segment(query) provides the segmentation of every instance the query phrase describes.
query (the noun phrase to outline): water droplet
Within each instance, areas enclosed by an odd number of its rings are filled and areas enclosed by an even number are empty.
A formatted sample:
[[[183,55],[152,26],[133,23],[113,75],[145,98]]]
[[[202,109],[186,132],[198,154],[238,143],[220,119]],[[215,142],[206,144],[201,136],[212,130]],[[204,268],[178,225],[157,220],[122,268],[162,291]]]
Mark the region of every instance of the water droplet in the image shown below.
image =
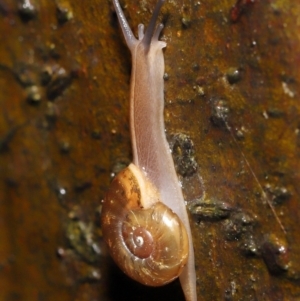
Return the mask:
[[[56,12],[58,22],[62,25],[73,18],[73,14],[72,10],[68,7],[58,6],[57,9],[57,14]]]
[[[239,80],[240,82],[241,76],[241,71],[237,68],[232,68],[234,67],[230,68],[229,68],[226,74],[227,81],[231,84],[234,84],[238,82]]]
[[[26,22],[27,22],[35,18],[37,14],[37,9],[36,11],[35,5],[34,7],[30,1],[31,0],[22,0],[18,7],[20,16],[23,21]]]
[[[59,190],[58,191],[61,196],[67,195],[66,194],[67,192],[65,188],[59,188]]]
[[[40,103],[42,96],[41,97],[41,92],[38,86],[34,85],[27,87],[26,90],[27,96],[27,100],[29,103],[34,105]]]
[[[270,272],[270,273],[275,274],[275,275],[280,274],[288,270],[289,266],[289,256],[285,242],[284,242],[279,239],[274,235],[269,235],[264,238],[264,239],[261,246],[262,255],[267,267]]]

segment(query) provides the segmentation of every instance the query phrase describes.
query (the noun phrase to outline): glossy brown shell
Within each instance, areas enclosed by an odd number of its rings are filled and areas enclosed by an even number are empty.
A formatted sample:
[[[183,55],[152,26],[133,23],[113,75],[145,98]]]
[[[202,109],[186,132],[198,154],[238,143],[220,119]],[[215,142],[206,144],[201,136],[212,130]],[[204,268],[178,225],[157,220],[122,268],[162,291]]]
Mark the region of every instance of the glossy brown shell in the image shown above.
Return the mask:
[[[149,183],[144,175],[135,165],[132,164],[117,175],[112,182],[103,202],[101,221],[102,225],[103,236],[108,246],[111,255],[119,267],[129,276],[135,280],[146,285],[153,286],[160,286],[168,283],[179,276],[186,263],[188,256],[188,239],[186,231],[178,216],[170,209],[160,202],[158,193],[151,183]]]

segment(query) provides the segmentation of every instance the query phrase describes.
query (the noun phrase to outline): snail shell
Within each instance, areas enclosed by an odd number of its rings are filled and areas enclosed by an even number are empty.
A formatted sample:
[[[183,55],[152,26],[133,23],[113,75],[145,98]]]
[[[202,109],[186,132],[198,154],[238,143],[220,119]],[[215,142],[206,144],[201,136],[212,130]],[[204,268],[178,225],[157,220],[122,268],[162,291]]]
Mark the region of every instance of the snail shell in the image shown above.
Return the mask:
[[[114,178],[104,199],[101,216],[103,236],[109,248],[110,253],[117,265],[129,276],[140,283],[151,286],[159,286],[170,282],[174,279],[179,276],[187,261],[188,255],[188,238],[185,228],[177,215],[160,201],[158,192],[140,169],[132,163]]]

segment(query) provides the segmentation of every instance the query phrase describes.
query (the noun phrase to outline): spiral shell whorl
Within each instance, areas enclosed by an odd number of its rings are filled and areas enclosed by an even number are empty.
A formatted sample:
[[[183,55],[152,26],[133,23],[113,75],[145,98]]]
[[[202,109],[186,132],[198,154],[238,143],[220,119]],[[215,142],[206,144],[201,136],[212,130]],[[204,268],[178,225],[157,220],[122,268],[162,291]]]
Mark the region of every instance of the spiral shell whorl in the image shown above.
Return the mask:
[[[120,268],[129,276],[135,280],[144,284],[152,286],[158,286],[163,285],[173,280],[179,275],[186,263],[188,255],[188,239],[185,229],[177,215],[160,201],[158,192],[135,165],[130,164],[130,166],[120,172],[112,182],[110,188],[105,197],[102,209],[102,226],[103,236],[109,247],[110,253],[113,258]]]

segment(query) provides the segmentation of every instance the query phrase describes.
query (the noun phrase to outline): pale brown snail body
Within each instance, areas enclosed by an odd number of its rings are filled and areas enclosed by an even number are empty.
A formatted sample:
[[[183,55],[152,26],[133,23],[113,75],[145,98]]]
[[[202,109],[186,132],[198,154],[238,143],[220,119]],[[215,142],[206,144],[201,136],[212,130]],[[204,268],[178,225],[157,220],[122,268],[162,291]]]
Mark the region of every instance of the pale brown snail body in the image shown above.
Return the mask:
[[[166,47],[166,43],[158,39],[163,27],[161,23],[155,30],[155,23],[164,0],[160,0],[154,10],[152,17],[145,33],[144,27],[141,23],[138,28],[138,39],[135,38],[127,22],[118,0],[112,0],[127,44],[132,54],[132,68],[130,102],[130,122],[133,156],[133,163],[124,170],[120,172],[112,182],[103,202],[101,218],[103,236],[109,248],[110,253],[121,269],[130,277],[146,285],[156,286],[163,285],[179,277],[186,301],[197,301],[196,282],[193,247],[190,226],[182,193],[165,133],[163,114],[164,104],[164,84],[163,80],[164,66],[163,48]]]

